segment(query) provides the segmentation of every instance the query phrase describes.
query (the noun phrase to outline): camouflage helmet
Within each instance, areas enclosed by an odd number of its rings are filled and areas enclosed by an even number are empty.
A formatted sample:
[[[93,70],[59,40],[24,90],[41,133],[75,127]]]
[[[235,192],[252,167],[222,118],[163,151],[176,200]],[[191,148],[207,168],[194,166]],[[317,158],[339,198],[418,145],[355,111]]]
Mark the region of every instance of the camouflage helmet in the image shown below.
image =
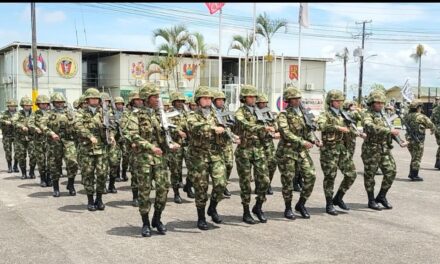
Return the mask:
[[[423,104],[420,100],[416,99],[415,99],[410,103],[409,108],[412,109],[417,109],[417,108],[422,106]]]
[[[170,96],[170,102],[172,103],[177,100],[186,101],[186,97],[180,92],[176,91],[174,92],[172,92]]]
[[[343,107],[343,109],[348,110],[352,105],[356,105],[356,102],[351,100],[346,100],[348,101],[344,102]]]
[[[73,106],[76,110],[77,109],[79,108],[79,103],[80,105],[79,100],[80,99],[76,99],[75,101],[74,99]]]
[[[216,90],[216,91],[213,92],[213,100],[220,99],[224,99],[226,100],[225,94],[221,91]]]
[[[140,90],[139,94],[142,100],[148,100],[149,97],[153,95],[158,95],[160,94],[160,90],[158,86],[156,84],[152,83],[146,83]]]
[[[204,97],[208,97],[213,98],[213,96],[212,92],[210,88],[206,86],[199,86],[197,90],[195,92],[194,98],[196,102],[197,102],[199,98]]]
[[[295,87],[290,87],[285,90],[284,89],[283,96],[283,100],[286,101],[290,99],[292,99],[301,98],[302,96],[300,90]]]
[[[16,106],[14,107],[18,106],[17,101],[14,99],[9,99],[7,102],[7,106],[10,107]]]
[[[257,96],[257,92],[256,88],[252,85],[242,85],[241,88],[240,94],[240,98],[243,98],[247,96]]]
[[[186,101],[191,105],[192,104],[196,104],[194,98],[195,97],[191,97]]]
[[[52,103],[55,102],[66,102],[66,100],[64,96],[60,93],[58,92],[56,92],[52,94],[50,99]]]
[[[344,101],[345,99],[344,95],[343,95],[342,91],[334,89],[328,92],[326,98],[326,104],[329,106],[331,103],[331,101]]]
[[[107,101],[111,100],[110,97],[110,95],[109,94],[105,92],[101,92],[100,95],[103,101]]]
[[[170,100],[168,99],[164,99],[162,100],[163,102],[163,106],[170,106]]]
[[[256,103],[268,103],[268,99],[266,95],[264,94],[259,94],[257,98]]]
[[[119,96],[117,97],[115,97],[114,101],[115,105],[117,103],[121,103],[125,105],[125,102],[123,98]]]
[[[25,96],[21,98],[20,102],[20,106],[31,105],[33,105],[32,99],[30,97],[26,96]]]
[[[79,98],[79,104],[87,103],[86,102],[86,100],[85,95],[81,95]]]
[[[85,99],[89,99],[93,98],[97,99],[101,99],[101,95],[99,91],[95,88],[88,88],[84,93]]]
[[[376,90],[371,92],[368,98],[368,104],[373,104],[371,103],[376,102],[385,103],[386,101],[386,97],[384,93]]]
[[[137,91],[131,91],[128,97],[128,101],[130,102],[135,99],[141,99],[139,95],[139,92]]]
[[[50,100],[48,96],[44,95],[38,95],[36,99],[36,102],[37,106],[39,104],[50,104]]]

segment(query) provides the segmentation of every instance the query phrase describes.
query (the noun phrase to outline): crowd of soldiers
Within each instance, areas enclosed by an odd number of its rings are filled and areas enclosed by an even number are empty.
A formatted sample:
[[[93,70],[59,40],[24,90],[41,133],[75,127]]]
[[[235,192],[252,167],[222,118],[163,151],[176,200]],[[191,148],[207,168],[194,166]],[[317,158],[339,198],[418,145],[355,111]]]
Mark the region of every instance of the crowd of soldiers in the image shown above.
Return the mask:
[[[0,123],[3,134],[3,143],[9,173],[21,171],[21,179],[35,178],[35,169],[38,165],[41,187],[53,186],[53,197],[60,197],[59,183],[64,161],[68,180],[67,189],[70,195],[76,195],[75,180],[78,170],[87,196],[88,211],[105,210],[102,194],[117,193],[115,182],[128,181],[127,170],[131,174],[132,206],[138,207],[142,221],[141,236],[151,237],[151,227],[156,228],[159,234],[165,234],[167,230],[160,218],[166,205],[169,188],[173,188],[175,204],[183,203],[178,189],[182,188],[189,198],[194,198],[198,216],[197,227],[202,230],[208,230],[205,213],[217,224],[223,221],[216,208],[223,198],[232,196],[227,187],[235,160],[239,181],[241,202],[243,207],[243,221],[248,224],[256,224],[251,211],[261,223],[268,222],[262,207],[268,196],[273,194],[271,186],[275,170],[279,168],[285,207],[284,216],[288,219],[296,219],[292,207],[293,191],[300,191],[300,197],[293,208],[304,218],[311,218],[305,205],[313,191],[316,177],[315,165],[310,155],[310,148],[319,147],[327,214],[338,215],[335,205],[344,210],[350,210],[342,199],[354,182],[357,175],[353,158],[357,137],[363,138],[362,155],[364,166],[364,183],[368,198],[368,207],[375,210],[392,209],[386,196],[396,176],[396,165],[391,151],[394,139],[402,147],[408,146],[411,156],[409,179],[416,181],[422,180],[419,174],[426,129],[432,129],[440,146],[440,107],[435,107],[431,120],[421,113],[421,103],[415,99],[409,106],[409,112],[403,119],[406,129],[406,141],[400,138],[399,133],[390,123],[384,111],[386,97],[382,92],[374,91],[368,96],[367,109],[358,109],[354,101],[346,101],[341,91],[332,90],[327,93],[324,111],[315,119],[301,103],[301,91],[294,87],[289,87],[282,93],[287,108],[274,116],[267,106],[267,95],[257,93],[256,87],[244,84],[239,92],[241,105],[235,113],[225,109],[225,93],[202,85],[196,90],[193,99],[189,100],[179,92],[172,92],[169,102],[161,99],[159,86],[148,84],[137,91],[130,92],[127,106],[121,96],[113,98],[108,94],[91,87],[70,107],[62,93],[53,93],[50,98],[40,94],[36,99],[37,111],[32,111],[33,102],[28,96],[20,99],[21,110],[17,111],[17,102],[13,99],[7,100],[8,109],[1,114]],[[375,176],[379,169],[384,174],[379,193],[374,196]],[[343,179],[335,195],[334,186],[338,168],[343,173]],[[154,210],[151,225],[149,214],[151,209],[150,194],[155,189]],[[252,181],[255,185],[256,202],[250,211]],[[436,157],[435,168],[440,169],[440,147]],[[183,185],[183,160],[188,172]],[[208,189],[210,180],[213,186],[209,196]],[[320,140],[315,134],[316,130],[321,132]],[[276,149],[273,139],[280,140]],[[362,131],[357,128],[360,123],[364,127]],[[29,160],[29,174],[27,170],[27,156]],[[14,147],[14,160],[11,154]]]

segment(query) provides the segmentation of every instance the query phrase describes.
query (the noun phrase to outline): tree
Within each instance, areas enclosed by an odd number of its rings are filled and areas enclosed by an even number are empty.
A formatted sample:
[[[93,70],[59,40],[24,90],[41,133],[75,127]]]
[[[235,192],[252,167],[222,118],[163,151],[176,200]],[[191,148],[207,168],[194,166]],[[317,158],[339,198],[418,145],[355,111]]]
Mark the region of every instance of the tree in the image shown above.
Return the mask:
[[[233,39],[229,48],[233,50],[237,50],[241,52],[245,55],[245,74],[244,79],[245,77],[245,83],[247,83],[247,77],[248,73],[247,68],[250,52],[252,48],[253,42],[254,41],[253,34],[247,34],[246,36],[236,35],[233,36]]]
[[[288,22],[284,19],[277,19],[273,20],[269,18],[267,14],[264,12],[265,13],[261,14],[257,17],[256,24],[256,34],[263,36],[266,39],[267,43],[267,47],[268,51],[267,55],[268,61],[271,61],[270,50],[271,39],[277,31],[283,27],[286,28]]]
[[[182,25],[178,25],[170,28],[160,29],[160,28],[153,31],[153,44],[158,37],[162,38],[165,42],[159,45],[158,50],[159,54],[161,53],[165,53],[167,57],[167,67],[171,67],[176,89],[178,89],[179,74],[178,70],[176,73],[176,68],[179,64],[180,60],[182,56],[182,49],[190,44],[189,43],[190,35],[186,27]]]
[[[418,76],[418,97],[420,100],[421,88],[421,66],[422,56],[427,54],[427,52],[422,44],[418,44],[416,48],[416,49],[415,53],[414,53],[409,56],[415,60],[415,61],[419,63]]]
[[[384,93],[384,94],[386,93],[386,89],[385,88],[382,84],[374,83],[370,86],[370,91],[380,91]]]
[[[158,55],[152,59],[147,66],[147,69],[150,69],[150,66],[153,65],[157,66],[160,70],[160,73],[164,75],[167,81],[167,90],[169,95],[170,93],[170,89],[169,78],[171,74],[172,74],[176,64],[172,57],[166,56],[160,56]],[[157,72],[157,70],[153,70],[150,72]]]
[[[343,60],[344,72],[343,90],[344,96],[348,95],[347,94],[347,62],[349,58],[349,52],[347,47],[345,47],[343,51],[341,53],[337,53],[336,56],[338,58]]]

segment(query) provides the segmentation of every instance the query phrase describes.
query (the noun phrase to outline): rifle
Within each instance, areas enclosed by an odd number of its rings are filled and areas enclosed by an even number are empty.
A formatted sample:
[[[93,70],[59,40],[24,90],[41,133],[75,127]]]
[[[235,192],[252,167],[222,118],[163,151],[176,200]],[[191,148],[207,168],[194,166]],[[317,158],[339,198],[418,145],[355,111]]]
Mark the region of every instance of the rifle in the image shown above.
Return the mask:
[[[265,128],[266,127],[270,126],[270,122],[273,121],[273,117],[271,114],[270,108],[266,107],[262,109],[261,109],[256,106],[254,106],[254,111],[258,121],[264,124]],[[276,137],[275,136],[274,133],[269,133],[272,138]],[[269,115],[269,117],[267,117],[264,115],[265,113]]]
[[[302,103],[301,102],[299,108],[302,114],[306,125],[310,130],[311,132],[315,142],[313,142],[315,145],[319,145],[320,143],[320,141],[316,135],[315,132],[317,129],[317,127],[313,120],[314,118],[314,114],[309,111],[305,109]],[[316,141],[319,144],[315,144]]]
[[[173,142],[170,131],[170,128],[176,128],[176,126],[172,124],[168,121],[168,118],[171,117],[179,115],[180,113],[176,111],[165,113],[163,104],[161,100],[159,99],[158,107],[159,111],[160,120],[161,126],[165,133],[166,143],[169,148],[170,148]]]
[[[114,117],[114,121],[116,125],[120,136],[122,137],[122,132],[120,124],[120,120],[122,117],[121,112],[117,110],[114,100],[112,96],[110,88],[108,88],[109,93],[112,106],[113,110]]]
[[[222,127],[225,128],[225,132],[230,139],[234,142],[236,141],[237,137],[237,136],[233,134],[230,128],[230,127],[235,125],[235,121],[234,114],[231,112],[227,111],[223,112],[217,111],[216,107],[213,104],[212,107],[212,111],[214,111],[217,120],[217,124]],[[228,118],[227,119],[227,121],[224,120],[224,117]]]
[[[103,124],[105,131],[106,141],[109,146],[112,142],[110,138],[110,119],[108,106],[106,101],[101,98],[102,103],[103,117]]]
[[[405,141],[400,138],[400,136],[396,136],[392,135],[392,139],[396,141],[401,147],[405,147],[406,146]],[[385,120],[388,127],[388,128],[393,129],[393,127],[389,120],[385,117],[383,115],[382,110],[380,113],[382,118]]]
[[[354,129],[357,136],[360,136],[362,134],[361,131],[359,131],[356,125],[356,124],[355,120],[352,119],[346,111],[341,110],[341,115],[343,118],[346,124]]]
[[[396,113],[397,115],[401,121],[402,126],[405,126],[407,130],[407,132],[412,139],[418,143],[422,143],[421,142],[417,136],[411,128],[411,127],[406,124],[404,120],[401,116],[400,113],[400,109],[396,109]]]

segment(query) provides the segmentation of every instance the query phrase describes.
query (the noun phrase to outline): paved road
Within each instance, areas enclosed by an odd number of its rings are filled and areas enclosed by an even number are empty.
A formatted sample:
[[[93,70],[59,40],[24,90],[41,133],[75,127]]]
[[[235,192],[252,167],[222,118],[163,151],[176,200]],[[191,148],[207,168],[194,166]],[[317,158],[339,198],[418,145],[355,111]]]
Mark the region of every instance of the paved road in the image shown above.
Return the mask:
[[[409,182],[407,177],[410,158],[408,151],[397,146],[393,150],[398,166],[398,176],[388,196],[395,209],[377,212],[366,208],[367,197],[364,189],[362,176],[363,166],[360,156],[360,140],[355,156],[358,178],[344,200],[353,210],[335,217],[326,214],[322,184],[323,176],[319,164],[319,151],[313,148],[312,156],[317,168],[317,179],[314,191],[308,203],[311,219],[286,220],[283,216],[284,205],[281,193],[279,171],[275,176],[273,184],[275,193],[263,207],[269,219],[267,223],[250,226],[242,223],[242,209],[240,201],[238,179],[234,168],[230,188],[234,196],[221,202],[218,209],[225,223],[217,225],[209,220],[210,231],[201,231],[196,228],[196,211],[193,200],[184,197],[185,202],[180,205],[172,203],[172,189],[163,218],[169,231],[164,237],[155,233],[149,238],[141,238],[140,233],[141,220],[137,209],[130,206],[131,194],[129,182],[117,183],[118,193],[104,195],[105,211],[90,212],[86,210],[86,196],[77,176],[77,197],[69,197],[65,187],[68,179],[62,178],[62,197],[52,198],[52,189],[39,187],[39,180],[21,180],[18,173],[8,174],[5,169],[4,152],[0,152],[0,263],[206,263],[413,263],[437,263],[440,258],[440,186],[440,171],[433,169],[436,147],[434,136],[428,135],[425,147],[425,152],[420,173],[424,178],[424,182]],[[337,185],[342,180],[338,174]],[[294,199],[298,199],[298,193],[294,193]],[[376,176],[379,181],[383,176]]]

